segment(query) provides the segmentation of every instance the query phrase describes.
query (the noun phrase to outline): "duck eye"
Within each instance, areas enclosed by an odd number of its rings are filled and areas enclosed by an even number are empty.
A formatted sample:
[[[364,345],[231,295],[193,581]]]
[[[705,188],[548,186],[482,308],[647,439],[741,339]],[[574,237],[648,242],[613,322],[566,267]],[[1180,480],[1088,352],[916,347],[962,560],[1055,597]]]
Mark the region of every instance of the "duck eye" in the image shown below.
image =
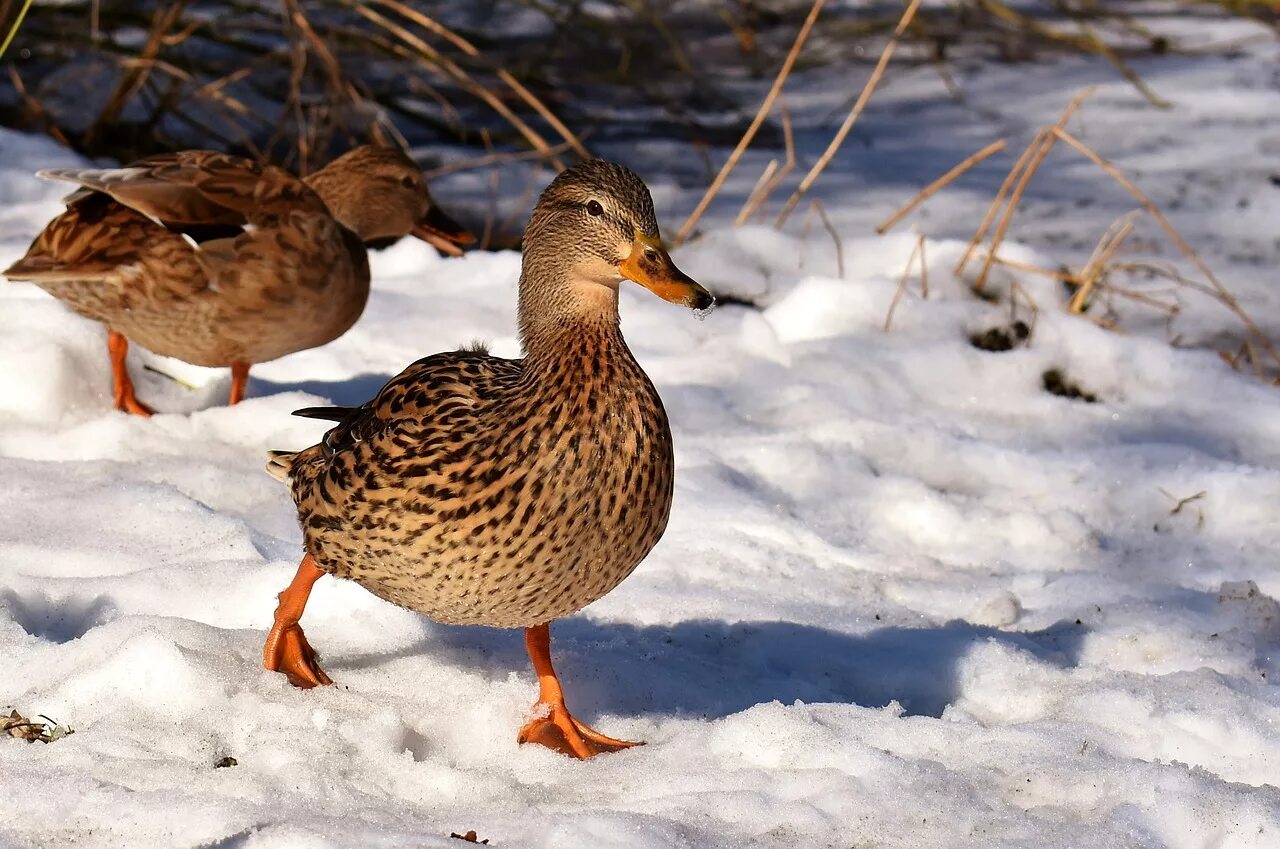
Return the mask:
[[[604,212],[602,205],[598,201],[592,200],[587,203],[586,208],[588,213],[593,216],[601,216]]]
[[[415,188],[417,184],[416,178],[407,175],[402,178],[400,182],[403,187],[410,189]]]

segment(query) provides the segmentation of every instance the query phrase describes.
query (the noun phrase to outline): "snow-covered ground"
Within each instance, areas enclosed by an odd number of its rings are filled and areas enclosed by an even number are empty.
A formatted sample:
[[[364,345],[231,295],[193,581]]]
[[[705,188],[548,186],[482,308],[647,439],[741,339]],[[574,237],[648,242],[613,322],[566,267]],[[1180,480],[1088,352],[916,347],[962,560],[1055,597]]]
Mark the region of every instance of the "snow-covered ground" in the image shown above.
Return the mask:
[[[50,745],[0,738],[0,847],[453,847],[450,833],[474,830],[493,847],[839,847],[1235,848],[1280,846],[1280,565],[1280,390],[1230,369],[1212,349],[1168,345],[1163,321],[1122,334],[1061,312],[1057,286],[1031,274],[1017,278],[1042,307],[1029,342],[1000,353],[976,349],[969,338],[1011,326],[1008,302],[982,302],[949,272],[1009,161],[982,167],[926,208],[929,299],[911,290],[882,329],[915,236],[871,237],[868,230],[918,187],[999,133],[1020,145],[1086,81],[1105,83],[1072,128],[1131,172],[1163,204],[1182,192],[1172,218],[1265,327],[1280,327],[1277,295],[1280,117],[1273,41],[1231,59],[1173,60],[1141,69],[1177,108],[1158,112],[1104,67],[1082,62],[970,70],[967,105],[952,104],[920,70],[891,81],[864,118],[868,142],[853,139],[821,191],[843,243],[844,279],[823,228],[728,227],[737,204],[719,206],[676,260],[711,289],[748,295],[763,307],[725,306],[703,323],[631,286],[622,300],[626,337],[664,396],[677,438],[677,501],[666,538],[615,593],[552,629],[572,707],[597,728],[650,745],[582,763],[514,742],[536,689],[518,633],[440,626],[330,578],[318,583],[303,624],[339,687],[302,692],[260,667],[261,640],[301,551],[291,501],[262,470],[264,450],[309,445],[323,428],[288,412],[324,400],[357,404],[414,358],[480,337],[513,356],[516,253],[474,254],[447,261],[409,240],[374,256],[375,292],[362,322],[335,344],[255,368],[247,402],[224,409],[227,378],[132,352],[141,398],[170,413],[146,421],[111,412],[103,333],[26,284],[0,288],[0,703],[76,729]],[[1045,266],[1076,262],[1131,200],[1100,174],[1069,158],[1034,183],[1007,256]],[[43,140],[0,134],[0,265],[6,265],[57,209],[60,190],[27,175],[73,158]],[[1232,336],[1234,319],[1207,300],[1189,300],[1173,332],[1187,346]],[[686,211],[698,197],[648,166],[662,210]],[[745,193],[768,154],[752,154],[727,191]],[[816,81],[808,115],[851,93]],[[1050,370],[1097,402],[1045,392]],[[145,362],[203,386],[193,391],[141,367]]]

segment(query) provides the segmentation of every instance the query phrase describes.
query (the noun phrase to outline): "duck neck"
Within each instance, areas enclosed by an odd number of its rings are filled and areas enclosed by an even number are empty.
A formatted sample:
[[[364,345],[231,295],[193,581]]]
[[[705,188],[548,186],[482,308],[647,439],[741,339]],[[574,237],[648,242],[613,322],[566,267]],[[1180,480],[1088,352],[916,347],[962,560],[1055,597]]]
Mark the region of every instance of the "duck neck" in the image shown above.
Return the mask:
[[[527,256],[520,283],[518,317],[520,334],[525,352],[526,371],[533,378],[555,377],[557,383],[567,382],[573,385],[587,385],[600,381],[616,366],[634,362],[620,332],[617,287],[578,277],[550,262],[544,265]]]

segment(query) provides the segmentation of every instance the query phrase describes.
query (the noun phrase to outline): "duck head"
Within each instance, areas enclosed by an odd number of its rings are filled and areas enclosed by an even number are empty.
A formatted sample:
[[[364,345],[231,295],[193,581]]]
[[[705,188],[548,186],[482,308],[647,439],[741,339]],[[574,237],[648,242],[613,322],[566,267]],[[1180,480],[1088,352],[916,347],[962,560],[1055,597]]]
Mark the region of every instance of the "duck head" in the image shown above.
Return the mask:
[[[419,167],[398,149],[366,144],[351,150],[305,180],[316,191],[338,222],[353,232],[366,244],[392,241],[411,234],[431,244],[443,253],[456,256],[462,253],[461,245],[472,243],[476,237],[454,221],[435,204]]]
[[[531,262],[542,275],[555,268],[559,281],[544,281],[544,285],[568,286],[589,299],[591,285],[615,293],[622,280],[632,280],[665,300],[697,310],[706,310],[716,302],[708,291],[676,267],[662,244],[651,195],[643,181],[632,171],[616,163],[595,159],[582,162],[560,173],[541,195],[526,229],[524,244],[527,279]]]

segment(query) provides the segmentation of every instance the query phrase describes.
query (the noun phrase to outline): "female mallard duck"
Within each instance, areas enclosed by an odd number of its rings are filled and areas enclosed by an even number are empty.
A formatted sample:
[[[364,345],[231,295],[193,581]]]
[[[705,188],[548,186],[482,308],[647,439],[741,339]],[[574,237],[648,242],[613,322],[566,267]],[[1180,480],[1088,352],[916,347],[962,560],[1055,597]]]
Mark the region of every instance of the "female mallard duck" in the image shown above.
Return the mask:
[[[714,304],[708,292],[676,268],[661,244],[651,197],[642,180],[621,165],[591,159],[563,172],[544,190],[525,232],[518,312],[525,359],[508,361],[474,349],[438,354],[412,364],[360,408],[311,408],[298,414],[337,421],[321,443],[299,452],[273,452],[268,471],[290,484],[304,534],[306,553],[292,583],[283,593],[264,650],[264,664],[302,688],[329,683],[298,623],[312,586],[325,572],[356,581],[379,597],[446,623],[525,628],[525,643],[540,683],[539,715],[520,730],[518,741],[539,743],[580,758],[633,745],[601,735],[569,714],[551,662],[548,622],[579,610],[615,588],[647,554],[665,530],[672,498],[673,452],[669,425],[659,396],[629,350],[619,329],[618,286],[625,278],[639,283],[666,300],[702,310]]]
[[[306,179],[242,158],[209,151],[189,151],[153,157],[119,169],[42,171],[38,176],[77,183],[82,187],[66,199],[67,209],[38,236],[26,255],[3,273],[11,279],[32,281],[81,315],[107,325],[116,409],[148,416],[153,411],[138,401],[125,364],[129,339],[154,352],[201,366],[232,367],[231,405],[243,398],[250,365],[328,343],[348,330],[362,313],[370,291],[366,243],[415,234],[449,253],[473,238],[434,206],[419,168],[404,154],[388,147],[357,147]]]

